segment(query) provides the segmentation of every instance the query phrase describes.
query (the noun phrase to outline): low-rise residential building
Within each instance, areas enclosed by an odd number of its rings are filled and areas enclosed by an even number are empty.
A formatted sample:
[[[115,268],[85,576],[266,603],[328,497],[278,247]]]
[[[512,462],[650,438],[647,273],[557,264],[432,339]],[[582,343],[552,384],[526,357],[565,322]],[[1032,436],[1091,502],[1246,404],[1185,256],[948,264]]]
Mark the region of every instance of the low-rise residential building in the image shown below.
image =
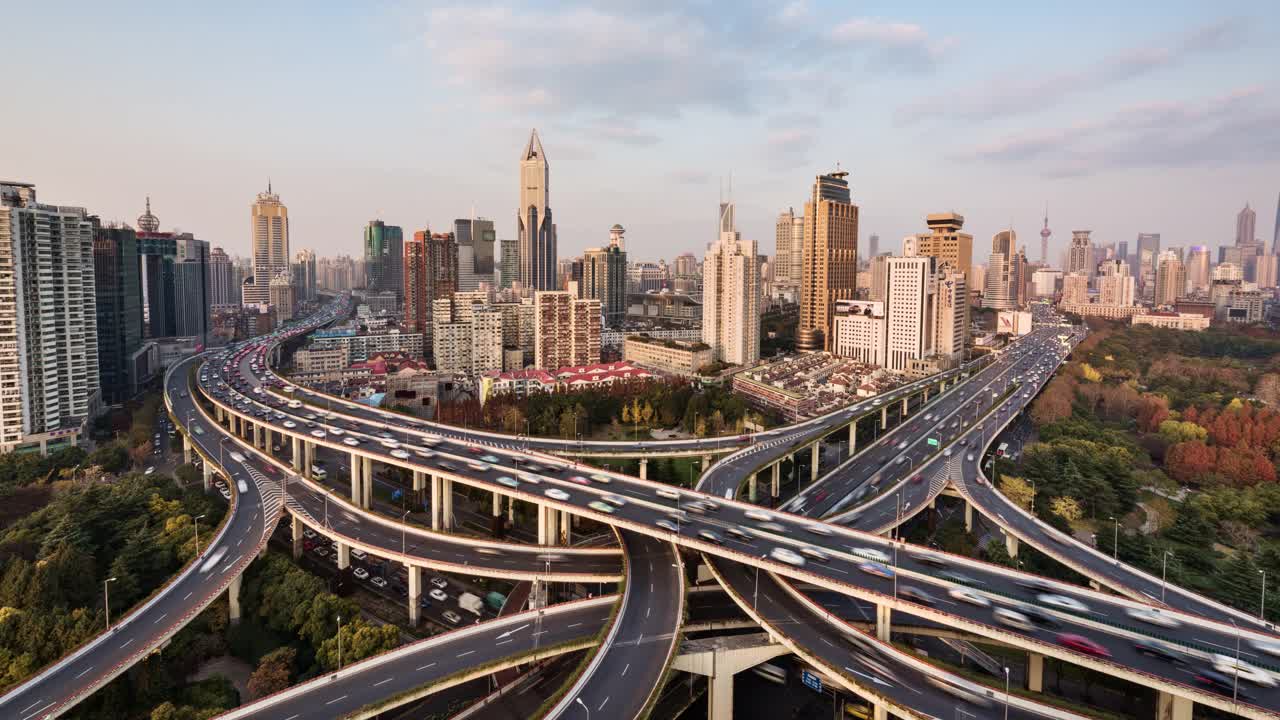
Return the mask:
[[[1210,324],[1210,319],[1201,314],[1193,313],[1163,312],[1150,312],[1132,316],[1131,325],[1147,325],[1170,329],[1199,331],[1208,328]]]
[[[901,384],[905,376],[884,369],[824,352],[813,352],[763,364],[735,373],[732,382],[733,390],[758,409],[775,412],[792,421],[813,417],[856,402],[859,398],[871,396]]]
[[[396,352],[415,358],[422,357],[423,351],[423,334],[405,332],[399,329],[391,329],[381,333],[335,332],[317,332],[312,335],[310,349],[326,349],[344,347],[348,348],[350,361],[355,362],[366,360],[375,355]]]
[[[525,397],[533,393],[608,387],[617,384],[657,379],[655,374],[626,362],[562,367],[554,371],[532,369],[502,372],[489,372],[480,377],[479,398],[482,405],[491,397],[504,394]]]
[[[1064,302],[1059,305],[1060,311],[1066,314],[1072,314],[1084,317],[1090,316],[1114,319],[1125,319],[1146,311],[1145,307],[1137,305],[1126,306],[1118,305],[1106,305],[1095,303],[1070,303]]]
[[[628,362],[670,373],[688,376],[696,375],[699,369],[713,361],[711,347],[700,341],[688,341],[659,339],[641,335],[627,336],[624,345],[623,359]]]
[[[351,364],[350,349],[347,345],[335,347],[321,348],[311,347],[298,350],[294,354],[294,367],[296,372],[307,374],[326,373],[343,369]]]

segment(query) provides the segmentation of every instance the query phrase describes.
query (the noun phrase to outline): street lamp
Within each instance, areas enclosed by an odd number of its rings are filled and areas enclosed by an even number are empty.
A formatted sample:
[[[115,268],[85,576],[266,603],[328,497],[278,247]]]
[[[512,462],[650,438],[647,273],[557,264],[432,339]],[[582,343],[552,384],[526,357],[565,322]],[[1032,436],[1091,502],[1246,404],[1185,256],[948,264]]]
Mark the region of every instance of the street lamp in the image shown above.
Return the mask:
[[[407,556],[407,539],[406,535],[407,527],[406,523],[408,514],[410,514],[410,510],[405,510],[402,516],[401,522],[402,534],[402,555]]]
[[[1006,679],[1005,698],[1005,704],[1004,719],[1008,720],[1010,695],[1010,670],[1007,666],[1003,668]]]
[[[1238,687],[1240,664],[1240,645],[1241,639],[1239,629],[1234,618],[1228,617],[1236,633],[1236,646],[1233,679],[1233,704],[1238,702]]]
[[[1265,611],[1266,587],[1266,571],[1260,569],[1259,572],[1261,574],[1262,578],[1261,600],[1260,604],[1259,619],[1265,622],[1265,617],[1264,619]]]
[[[195,557],[198,558],[200,554],[198,531],[198,521],[206,516],[203,514],[192,519],[193,521],[195,536]]]
[[[1170,551],[1165,550],[1162,559],[1161,593],[1161,602],[1164,603],[1165,599],[1167,563],[1168,558],[1174,554]],[[1264,576],[1264,597],[1265,595],[1265,574]]]
[[[104,607],[106,622],[106,630],[111,630],[109,599],[109,593],[108,589],[109,583],[114,582],[119,578],[115,577],[111,577],[111,578],[104,580]]]
[[[341,671],[342,667],[342,660],[341,623],[341,615],[337,615],[337,623],[338,631],[337,635],[338,651],[338,670]]]
[[[590,713],[589,709],[586,704],[582,701],[581,697],[574,698],[577,703],[583,707],[587,714],[588,720],[590,717]]]
[[[1113,561],[1118,564],[1118,521],[1115,517],[1109,516],[1108,519],[1112,520],[1114,524],[1113,537]]]

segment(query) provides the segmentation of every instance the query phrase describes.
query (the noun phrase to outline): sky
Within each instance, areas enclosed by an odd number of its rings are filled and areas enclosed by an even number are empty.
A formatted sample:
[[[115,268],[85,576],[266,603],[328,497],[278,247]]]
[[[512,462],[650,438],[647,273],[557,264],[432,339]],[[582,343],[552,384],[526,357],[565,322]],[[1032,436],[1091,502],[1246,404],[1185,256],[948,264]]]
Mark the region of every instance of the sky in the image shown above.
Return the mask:
[[[360,254],[363,225],[376,217],[411,230],[446,230],[455,217],[492,217],[502,238],[515,238],[519,156],[533,127],[538,128],[551,168],[551,198],[562,258],[605,243],[612,223],[625,225],[631,259],[654,260],[702,250],[715,236],[718,201],[731,193],[742,235],[772,254],[775,216],[790,205],[801,210],[815,175],[843,168],[860,211],[860,244],[878,233],[881,250],[899,250],[902,236],[923,230],[926,213],[953,210],[964,214],[980,262],[996,231],[1012,225],[1032,259],[1039,259],[1039,232],[1047,206],[1054,264],[1074,229],[1091,229],[1096,242],[1133,241],[1139,232],[1160,232],[1165,246],[1231,243],[1236,213],[1247,201],[1258,210],[1258,236],[1271,240],[1280,184],[1280,9],[1273,0],[1033,3],[985,2],[674,2],[295,2],[145,3],[12,3],[0,13],[7,27],[0,132],[0,178],[34,182],[43,202],[83,206],[107,220],[134,221],[149,195],[164,228],[190,231],[233,254],[248,254],[250,205],[269,180],[290,211],[292,249],[313,248],[321,255]]]

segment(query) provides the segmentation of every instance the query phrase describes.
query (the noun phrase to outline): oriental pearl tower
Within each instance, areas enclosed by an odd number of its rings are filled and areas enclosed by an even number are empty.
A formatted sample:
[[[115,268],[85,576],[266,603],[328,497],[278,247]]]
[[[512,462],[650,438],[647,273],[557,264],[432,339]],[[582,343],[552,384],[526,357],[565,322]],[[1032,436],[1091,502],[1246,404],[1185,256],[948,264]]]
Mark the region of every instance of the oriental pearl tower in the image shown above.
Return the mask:
[[[1042,264],[1048,267],[1047,255],[1049,239],[1052,233],[1048,225],[1047,206],[1046,207],[1044,224],[1040,232],[1041,242],[1041,254],[1040,259]]]

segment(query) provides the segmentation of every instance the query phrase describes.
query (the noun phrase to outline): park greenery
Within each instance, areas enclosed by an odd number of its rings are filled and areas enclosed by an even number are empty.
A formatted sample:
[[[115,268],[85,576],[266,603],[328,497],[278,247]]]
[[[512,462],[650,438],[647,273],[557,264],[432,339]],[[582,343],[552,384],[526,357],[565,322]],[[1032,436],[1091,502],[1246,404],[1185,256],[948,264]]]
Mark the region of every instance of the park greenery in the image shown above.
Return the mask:
[[[1256,329],[1211,329],[1200,333],[1098,323],[1032,405],[1031,415],[1039,435],[1016,462],[998,462],[998,486],[1010,499],[1063,530],[1095,539],[1100,550],[1112,553],[1118,535],[1118,556],[1157,575],[1167,571],[1169,580],[1255,613],[1259,611],[1263,575],[1280,578],[1280,489],[1275,468],[1280,456],[1280,339]]]

